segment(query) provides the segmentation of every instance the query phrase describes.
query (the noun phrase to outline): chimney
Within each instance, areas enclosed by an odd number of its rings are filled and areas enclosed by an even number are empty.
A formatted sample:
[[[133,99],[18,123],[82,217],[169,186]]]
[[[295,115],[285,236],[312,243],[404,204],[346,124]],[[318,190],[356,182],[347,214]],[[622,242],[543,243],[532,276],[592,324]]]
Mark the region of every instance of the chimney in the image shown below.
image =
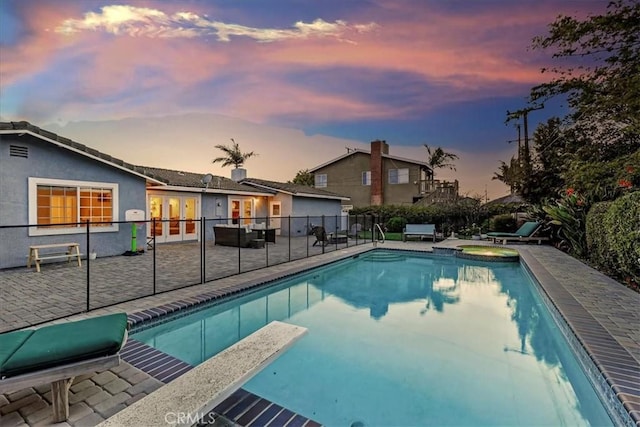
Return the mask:
[[[236,182],[238,182],[247,177],[247,170],[243,168],[236,168],[231,170],[231,179]]]
[[[383,180],[382,154],[388,154],[389,151],[389,147],[386,141],[376,140],[371,142],[370,168],[371,174],[371,206],[378,206],[382,205],[384,201],[383,194]]]

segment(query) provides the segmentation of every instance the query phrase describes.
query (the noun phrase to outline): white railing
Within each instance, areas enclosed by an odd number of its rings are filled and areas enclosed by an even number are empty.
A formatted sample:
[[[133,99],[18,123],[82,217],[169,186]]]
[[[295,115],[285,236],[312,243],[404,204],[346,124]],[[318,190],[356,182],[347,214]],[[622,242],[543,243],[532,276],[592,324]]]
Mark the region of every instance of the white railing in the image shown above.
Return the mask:
[[[373,239],[374,247],[378,245],[377,244],[378,242],[383,243],[385,242],[385,237],[384,233],[379,224],[376,223],[373,230]],[[381,239],[376,238],[376,228],[379,232],[381,237]]]

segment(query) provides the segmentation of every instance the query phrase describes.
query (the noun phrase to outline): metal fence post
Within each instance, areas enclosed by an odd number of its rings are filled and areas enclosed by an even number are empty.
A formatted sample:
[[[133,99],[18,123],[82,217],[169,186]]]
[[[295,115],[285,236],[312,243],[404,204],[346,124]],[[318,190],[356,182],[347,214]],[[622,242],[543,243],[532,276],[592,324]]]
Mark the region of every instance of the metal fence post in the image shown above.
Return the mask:
[[[239,217],[238,219],[237,230],[238,254],[238,274],[241,274],[241,254],[240,235],[240,226],[243,218]]]
[[[90,221],[88,218],[86,221],[86,247],[87,253],[86,262],[87,266],[86,279],[87,284],[86,293],[86,312],[90,311],[90,255],[89,257],[90,251]]]
[[[309,256],[309,244],[310,226],[309,217],[307,214],[306,221],[306,258],[310,257]]]
[[[291,260],[291,229],[292,231],[291,224],[291,217],[289,214],[288,219],[288,262],[292,261]]]
[[[201,284],[205,283],[206,276],[205,272],[206,246],[205,244],[206,240],[206,222],[205,217],[201,217],[200,222],[200,227],[201,229],[200,234],[201,238],[200,257]]]
[[[152,218],[152,236],[153,240],[152,244],[153,244],[152,267],[152,275],[153,295],[157,294],[156,293],[156,254],[157,250],[156,239],[156,218]]]
[[[325,219],[325,215],[322,215],[321,220],[322,226],[324,230],[325,236],[322,237],[326,237],[326,230]],[[322,245],[322,252],[324,255],[325,251],[325,243],[323,240]]]

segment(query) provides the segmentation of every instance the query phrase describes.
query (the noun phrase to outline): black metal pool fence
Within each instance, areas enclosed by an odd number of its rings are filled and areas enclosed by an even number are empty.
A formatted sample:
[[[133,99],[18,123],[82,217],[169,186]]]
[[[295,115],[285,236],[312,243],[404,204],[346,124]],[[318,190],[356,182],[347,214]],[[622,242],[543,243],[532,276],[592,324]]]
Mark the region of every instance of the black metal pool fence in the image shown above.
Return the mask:
[[[208,218],[190,219],[156,219],[141,221],[86,222],[38,225],[0,225],[0,252],[5,258],[0,271],[0,282],[20,282],[25,289],[46,283],[46,292],[37,291],[23,294],[19,298],[42,299],[39,306],[46,306],[48,298],[54,293],[63,310],[51,310],[52,315],[43,322],[153,295],[200,284],[263,268],[338,250],[342,248],[370,243],[381,236],[376,232],[379,218],[371,215],[336,216]],[[37,273],[33,265],[27,269],[26,262],[31,246],[67,243],[78,243],[82,257],[82,268],[73,263],[68,264],[64,258],[42,262],[41,272]],[[13,300],[3,301],[0,294],[0,302],[11,304]],[[78,232],[68,230],[76,227]],[[12,263],[9,254],[14,257]]]

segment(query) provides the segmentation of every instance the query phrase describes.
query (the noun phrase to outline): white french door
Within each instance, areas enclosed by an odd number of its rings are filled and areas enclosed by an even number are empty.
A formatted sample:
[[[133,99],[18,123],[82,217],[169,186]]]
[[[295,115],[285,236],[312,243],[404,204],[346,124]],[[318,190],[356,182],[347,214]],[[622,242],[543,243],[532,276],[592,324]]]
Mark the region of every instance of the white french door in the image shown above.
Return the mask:
[[[276,228],[275,234],[280,236],[281,232],[281,214],[282,216],[281,207],[281,201],[269,201],[269,219],[270,221],[269,228]]]
[[[149,195],[149,217],[156,220],[154,230],[152,223],[148,228],[148,236],[151,237],[155,233],[156,242],[160,243],[193,240],[198,240],[198,213],[199,199],[191,195]]]

